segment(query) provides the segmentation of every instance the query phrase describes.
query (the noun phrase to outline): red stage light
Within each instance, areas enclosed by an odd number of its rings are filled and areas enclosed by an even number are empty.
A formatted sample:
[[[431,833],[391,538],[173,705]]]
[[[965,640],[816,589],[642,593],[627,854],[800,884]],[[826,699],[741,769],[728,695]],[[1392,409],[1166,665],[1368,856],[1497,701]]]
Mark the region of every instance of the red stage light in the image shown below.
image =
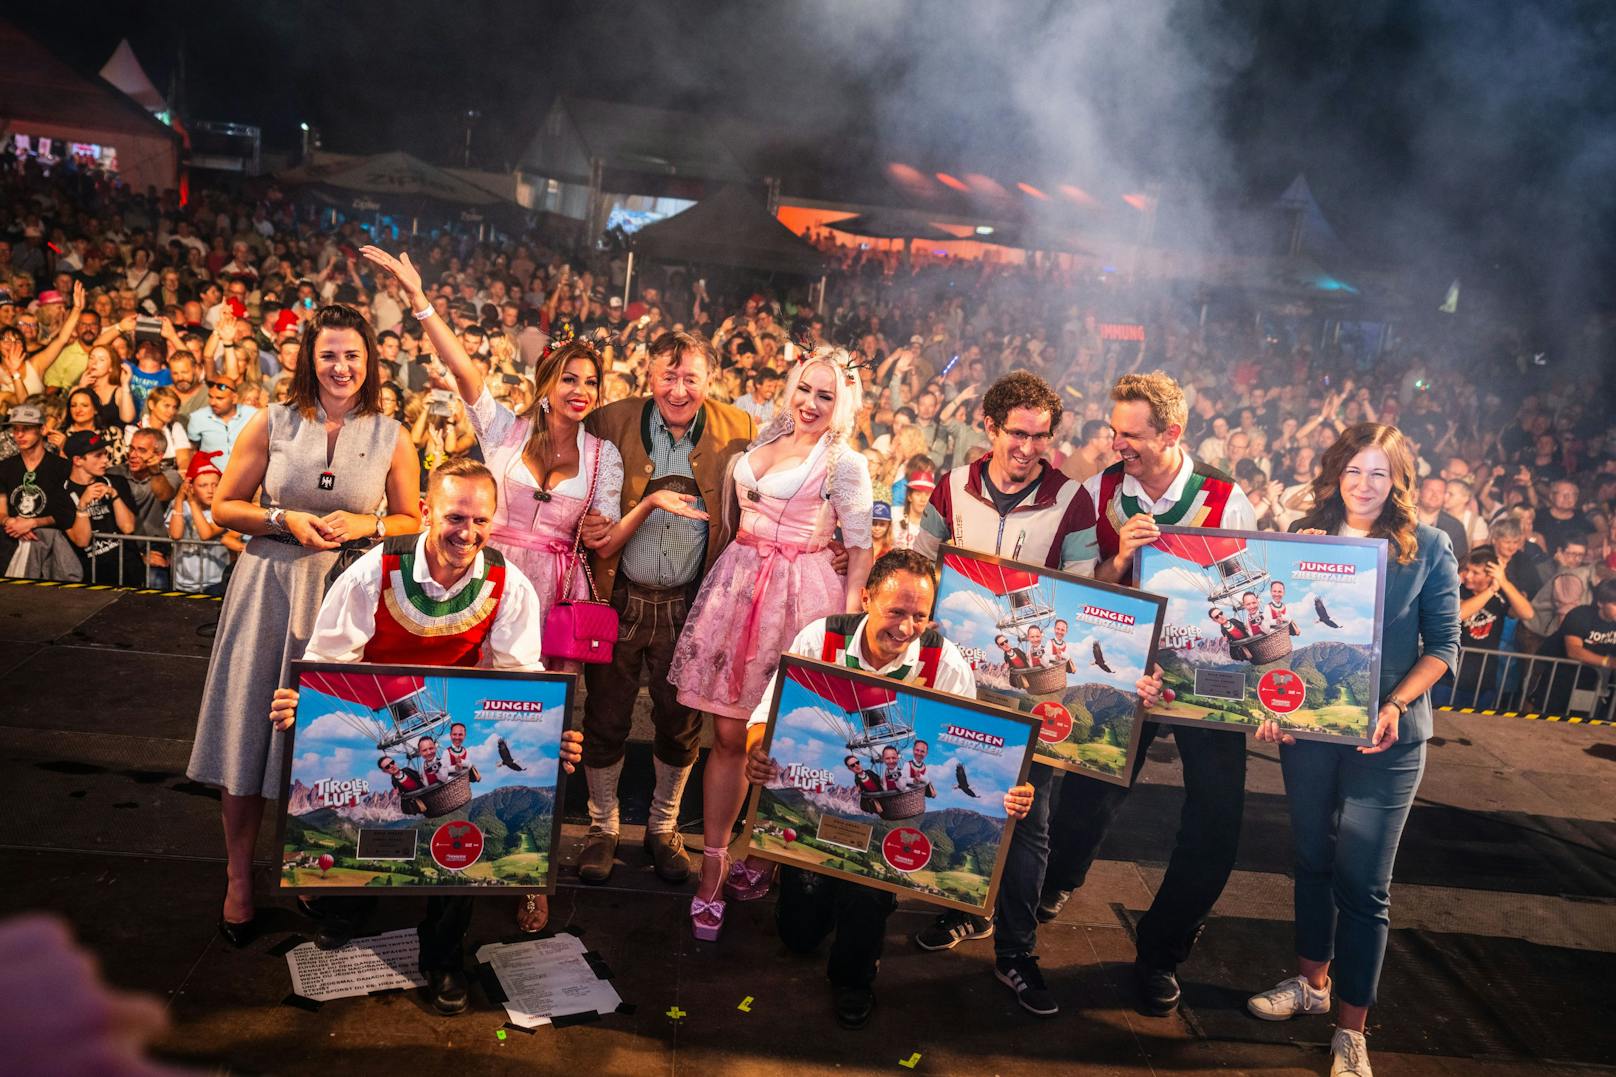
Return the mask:
[[[1049,196],[1045,193],[1037,188],[1025,182],[1018,182],[1016,185],[1018,189],[1027,195],[1034,198],[1045,201],[1049,201]]]
[[[1148,210],[1150,206],[1150,199],[1146,195],[1138,193],[1130,193],[1122,196],[1123,201],[1137,210],[1144,212]]]
[[[979,192],[992,197],[1001,198],[1007,197],[1007,192],[1004,187],[990,177],[977,173],[968,173],[965,178],[968,184]]]
[[[968,185],[959,179],[945,172],[938,172],[934,174],[938,181],[955,190],[964,193],[968,193],[970,189]]]
[[[1068,199],[1080,205],[1087,207],[1093,207],[1098,205],[1097,201],[1083,189],[1069,184],[1061,184],[1058,189]]]
[[[933,188],[930,179],[917,169],[907,164],[899,162],[890,162],[887,167],[888,174],[894,183],[912,192],[922,194],[931,192]]]

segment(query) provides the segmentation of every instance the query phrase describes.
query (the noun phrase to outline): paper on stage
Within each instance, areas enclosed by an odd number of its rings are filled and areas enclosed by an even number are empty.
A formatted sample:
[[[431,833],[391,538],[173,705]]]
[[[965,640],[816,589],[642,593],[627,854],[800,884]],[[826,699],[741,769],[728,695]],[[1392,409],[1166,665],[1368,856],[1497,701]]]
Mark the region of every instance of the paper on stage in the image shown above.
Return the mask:
[[[514,944],[490,944],[477,950],[477,960],[491,964],[507,996],[505,1007],[511,1023],[527,1029],[549,1023],[551,1017],[590,1012],[613,1013],[622,1000],[608,980],[600,979],[584,957],[584,944],[575,936],[565,934]]]
[[[338,950],[322,951],[312,942],[303,943],[285,954],[295,994],[317,1001],[364,995],[386,990],[420,987],[426,984],[418,969],[419,943],[416,929],[409,928],[355,940]]]

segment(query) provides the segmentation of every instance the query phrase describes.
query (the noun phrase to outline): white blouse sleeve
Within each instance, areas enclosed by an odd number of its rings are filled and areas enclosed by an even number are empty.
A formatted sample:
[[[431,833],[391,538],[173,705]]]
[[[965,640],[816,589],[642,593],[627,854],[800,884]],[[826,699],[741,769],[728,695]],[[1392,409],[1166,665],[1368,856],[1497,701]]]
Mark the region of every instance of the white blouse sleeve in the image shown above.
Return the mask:
[[[302,657],[310,661],[342,662],[356,661],[375,632],[375,617],[382,586],[382,548],[379,544],[370,549],[334,580],[326,591]]]
[[[850,548],[868,549],[872,547],[872,517],[873,493],[866,457],[847,446],[836,461],[829,489],[831,503],[841,530],[844,545]]]
[[[596,512],[615,522],[621,518],[621,502],[624,479],[623,463],[620,452],[614,443],[601,439],[597,439],[599,446],[599,475],[591,507]]]
[[[510,409],[494,400],[485,380],[482,392],[475,403],[466,410],[468,420],[479,443],[486,446],[498,445],[504,441],[519,420]]]

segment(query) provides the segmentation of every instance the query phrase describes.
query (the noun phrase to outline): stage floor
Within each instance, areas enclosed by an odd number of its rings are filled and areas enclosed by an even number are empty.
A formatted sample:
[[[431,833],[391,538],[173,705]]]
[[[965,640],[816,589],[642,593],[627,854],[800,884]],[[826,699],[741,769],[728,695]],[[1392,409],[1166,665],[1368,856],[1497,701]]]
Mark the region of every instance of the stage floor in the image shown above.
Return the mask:
[[[214,932],[224,879],[215,794],[184,777],[218,602],[0,581],[0,672],[7,685],[0,746],[22,784],[0,855],[9,885],[0,890],[0,914],[47,908],[68,917],[114,983],[166,999],[174,1026],[159,1048],[163,1058],[224,1074],[378,1073],[815,1074],[866,1072],[953,1074],[1327,1073],[1330,1026],[1321,1018],[1273,1026],[1244,1016],[1244,996],[1287,974],[1291,916],[1287,818],[1275,754],[1252,746],[1241,863],[1182,978],[1186,1004],[1170,1019],[1139,1017],[1130,1005],[1131,925],[1148,905],[1175,832],[1182,791],[1171,741],[1159,746],[1115,825],[1087,886],[1040,935],[1042,966],[1064,1012],[1048,1022],[1024,1014],[991,975],[991,942],[967,943],[944,955],[919,952],[907,937],[932,916],[925,906],[904,902],[891,922],[873,1022],[861,1032],[843,1032],[832,1021],[822,960],[787,955],[775,934],[770,900],[734,906],[721,943],[694,943],[687,922],[689,890],[658,883],[638,847],[650,776],[644,692],[624,784],[627,817],[618,870],[605,888],[579,885],[570,863],[584,832],[583,782],[572,782],[566,804],[567,861],[552,907],[552,928],[574,931],[609,964],[628,1010],[593,1022],[497,1037],[505,1013],[474,986],[470,1013],[440,1019],[415,992],[332,1001],[313,1011],[282,1003],[291,988],[284,959],[269,952],[310,925],[271,893],[274,849],[261,847],[261,904],[271,929],[245,951],[232,951]],[[1616,955],[1616,730],[1439,714],[1426,776],[1403,842],[1393,894],[1394,932],[1370,1037],[1377,1073],[1495,1075],[1616,1072],[1616,1025],[1605,1012]],[[513,901],[479,902],[471,945],[512,936]],[[367,932],[410,926],[420,917],[420,899],[385,900]],[[700,775],[685,798],[686,837],[699,848]]]

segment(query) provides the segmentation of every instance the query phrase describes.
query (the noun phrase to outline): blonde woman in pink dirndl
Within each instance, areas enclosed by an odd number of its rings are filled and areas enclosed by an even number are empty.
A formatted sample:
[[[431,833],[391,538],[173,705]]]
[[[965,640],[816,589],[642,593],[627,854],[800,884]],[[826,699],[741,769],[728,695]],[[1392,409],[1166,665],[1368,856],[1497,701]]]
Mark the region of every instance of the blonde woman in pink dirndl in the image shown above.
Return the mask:
[[[760,700],[779,659],[801,627],[830,614],[859,611],[861,590],[871,565],[871,485],[866,459],[846,444],[862,398],[858,373],[846,351],[822,347],[798,362],[790,372],[779,412],[746,453],[736,459],[729,482],[740,516],[736,537],[707,574],[678,642],[669,675],[682,704],[714,715],[714,741],[704,772],[704,850],[701,881],[690,910],[695,938],[715,941],[722,929],[725,900],[752,900],[768,892],[769,865],[728,861],[728,845],[745,796],[744,755],[746,719]],[[845,578],[835,571],[830,543],[838,527],[850,558]]]
[[[603,371],[601,358],[591,345],[573,340],[545,350],[534,370],[536,404],[520,416],[494,400],[482,374],[451,329],[434,313],[422,289],[420,276],[406,253],[397,258],[369,245],[361,251],[369,261],[397,277],[426,336],[462,398],[485,461],[498,483],[498,503],[489,542],[530,581],[540,602],[541,620],[532,629],[540,632],[543,617],[559,598],[588,599],[591,592],[583,558],[573,565],[580,518],[588,508],[615,522],[620,516],[623,464],[616,446],[586,433],[582,421],[598,402]],[[527,933],[541,931],[549,912],[544,894],[526,894],[519,901],[517,923]],[[577,673],[580,664],[543,656],[546,670]]]

